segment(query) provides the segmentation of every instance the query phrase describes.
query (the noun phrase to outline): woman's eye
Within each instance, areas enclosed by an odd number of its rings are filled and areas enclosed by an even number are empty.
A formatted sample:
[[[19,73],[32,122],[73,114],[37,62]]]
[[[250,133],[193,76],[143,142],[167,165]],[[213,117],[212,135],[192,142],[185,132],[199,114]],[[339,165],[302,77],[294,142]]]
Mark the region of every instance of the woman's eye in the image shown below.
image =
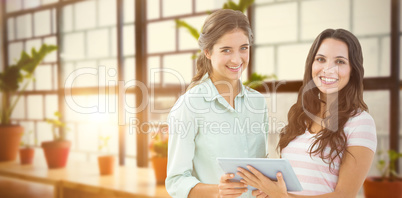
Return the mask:
[[[337,60],[336,63],[339,64],[345,64],[346,62],[342,60]]]
[[[229,53],[230,51],[230,49],[225,49],[221,51],[224,53]]]
[[[320,57],[316,59],[318,62],[325,62],[325,59],[321,57]]]
[[[241,50],[248,50],[248,47],[242,47]]]

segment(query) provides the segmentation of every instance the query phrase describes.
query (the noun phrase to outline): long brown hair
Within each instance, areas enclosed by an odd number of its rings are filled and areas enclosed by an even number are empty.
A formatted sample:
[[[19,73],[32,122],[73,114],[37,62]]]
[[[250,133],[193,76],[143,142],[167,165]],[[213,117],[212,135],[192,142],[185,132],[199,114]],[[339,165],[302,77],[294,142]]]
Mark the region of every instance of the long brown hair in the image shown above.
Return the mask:
[[[205,74],[208,73],[210,77],[212,73],[212,67],[211,62],[205,55],[205,50],[212,51],[213,47],[222,36],[227,33],[236,29],[241,29],[249,39],[250,44],[252,43],[253,37],[252,31],[248,19],[242,12],[229,9],[221,9],[210,14],[205,21],[198,42],[199,46],[202,51],[197,59],[196,65],[197,73],[193,78],[188,89],[189,89],[200,83],[200,81]]]
[[[326,29],[318,35],[311,47],[305,63],[305,70],[303,84],[299,91],[297,101],[290,109],[288,115],[288,125],[283,128],[281,132],[278,147],[281,151],[294,139],[298,136],[305,133],[306,128],[310,131],[313,123],[312,119],[308,114],[316,115],[320,113],[321,108],[321,104],[326,102],[319,99],[320,92],[313,82],[312,73],[312,66],[317,52],[323,40],[329,38],[335,39],[344,42],[348,47],[348,53],[351,69],[350,79],[347,85],[338,92],[338,97],[337,102],[333,103],[329,108],[329,116],[325,117],[322,122],[325,128],[316,134],[316,138],[310,147],[309,151],[311,155],[315,154],[320,156],[324,162],[329,163],[331,171],[336,159],[340,159],[342,153],[346,151],[347,145],[347,138],[344,132],[344,127],[347,121],[361,111],[367,111],[368,107],[363,100],[363,78],[364,74],[362,50],[358,39],[349,31],[342,29]],[[327,146],[330,147],[330,152],[325,155],[324,151]]]

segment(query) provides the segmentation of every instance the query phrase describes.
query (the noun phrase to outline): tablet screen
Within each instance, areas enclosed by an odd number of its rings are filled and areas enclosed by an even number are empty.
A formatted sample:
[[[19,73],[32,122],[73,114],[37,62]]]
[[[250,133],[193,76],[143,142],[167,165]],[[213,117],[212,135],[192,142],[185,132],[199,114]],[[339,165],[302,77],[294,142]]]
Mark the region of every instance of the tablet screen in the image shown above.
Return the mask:
[[[281,172],[283,176],[288,191],[303,191],[302,187],[288,160],[286,159],[279,159],[257,158],[216,158],[220,166],[225,173],[235,173],[234,181],[240,181],[241,177],[237,173],[237,168],[241,167],[247,170],[247,165],[251,165],[258,170],[263,174],[268,177],[272,180],[276,181],[276,176],[277,172]],[[257,189],[253,187],[248,185],[248,189],[254,190]]]

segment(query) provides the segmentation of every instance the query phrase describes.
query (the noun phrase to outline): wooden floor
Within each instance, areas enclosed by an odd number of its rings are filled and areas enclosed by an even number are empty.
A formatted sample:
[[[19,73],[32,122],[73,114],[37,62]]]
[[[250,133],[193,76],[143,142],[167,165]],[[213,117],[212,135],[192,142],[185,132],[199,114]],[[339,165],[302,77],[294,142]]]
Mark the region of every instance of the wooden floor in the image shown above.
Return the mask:
[[[5,177],[0,177],[0,198],[53,198],[53,186],[50,185],[40,184],[32,182],[28,182],[21,180],[17,179],[13,179]]]

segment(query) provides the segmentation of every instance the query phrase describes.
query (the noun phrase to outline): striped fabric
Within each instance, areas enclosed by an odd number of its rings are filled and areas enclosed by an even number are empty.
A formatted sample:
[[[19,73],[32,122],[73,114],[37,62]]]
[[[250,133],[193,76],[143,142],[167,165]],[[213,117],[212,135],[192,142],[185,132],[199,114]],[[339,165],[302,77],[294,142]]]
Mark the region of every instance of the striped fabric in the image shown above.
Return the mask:
[[[325,163],[318,155],[311,155],[308,153],[310,145],[314,142],[314,134],[309,133],[306,129],[306,132],[289,143],[287,147],[282,150],[281,157],[289,160],[304,190],[301,192],[294,192],[294,194],[305,195],[318,195],[333,192],[336,186],[338,180],[340,163],[340,159],[336,160],[331,172],[329,168],[329,164]],[[348,146],[363,146],[369,148],[375,152],[377,145],[375,124],[373,118],[366,112],[364,111],[359,114],[349,119],[344,128],[347,138],[347,142]],[[329,154],[329,147],[324,151]]]

